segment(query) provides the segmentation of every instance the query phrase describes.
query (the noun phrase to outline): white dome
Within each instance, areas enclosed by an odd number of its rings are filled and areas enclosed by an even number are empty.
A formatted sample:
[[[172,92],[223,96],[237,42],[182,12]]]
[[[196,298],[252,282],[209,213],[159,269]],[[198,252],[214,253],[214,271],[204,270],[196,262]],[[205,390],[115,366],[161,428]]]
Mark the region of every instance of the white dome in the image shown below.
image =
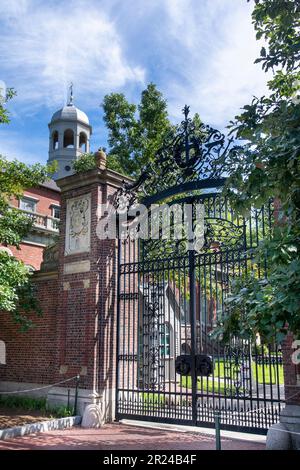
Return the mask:
[[[77,108],[73,105],[68,105],[66,106],[54,113],[51,119],[51,123],[58,121],[58,120],[63,121],[63,120],[68,121],[79,121],[87,125],[89,125],[89,120],[87,115],[82,111]]]

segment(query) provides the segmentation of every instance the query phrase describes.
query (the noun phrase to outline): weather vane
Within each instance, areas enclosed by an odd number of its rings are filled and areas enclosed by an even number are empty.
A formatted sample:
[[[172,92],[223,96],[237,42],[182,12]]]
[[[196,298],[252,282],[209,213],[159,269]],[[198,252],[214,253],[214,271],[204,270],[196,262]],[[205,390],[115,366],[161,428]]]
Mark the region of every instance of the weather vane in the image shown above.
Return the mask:
[[[73,84],[71,81],[69,88],[70,94],[68,104],[68,106],[72,106],[73,104]]]

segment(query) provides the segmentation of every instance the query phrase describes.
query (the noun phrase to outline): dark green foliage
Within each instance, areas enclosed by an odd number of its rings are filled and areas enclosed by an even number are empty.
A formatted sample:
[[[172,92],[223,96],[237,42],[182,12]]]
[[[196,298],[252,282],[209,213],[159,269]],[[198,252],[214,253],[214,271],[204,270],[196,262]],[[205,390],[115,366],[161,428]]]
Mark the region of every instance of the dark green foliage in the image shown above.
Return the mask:
[[[28,268],[20,261],[4,252],[0,252],[0,266],[1,270],[0,279],[0,310],[2,310],[10,313],[14,321],[19,324],[22,330],[26,330],[33,325],[33,321],[26,316],[33,312],[38,315],[41,315],[41,310],[39,306],[39,303],[35,295],[35,288],[30,279],[31,274]]]
[[[3,90],[0,89],[0,124],[4,123],[8,124],[10,120],[9,117],[9,113],[6,107],[7,102],[11,99],[16,95],[16,93],[13,88],[8,88],[5,93],[5,96],[3,96]]]
[[[94,154],[90,153],[83,153],[78,159],[73,162],[73,168],[76,173],[80,173],[88,171],[92,169],[96,168],[96,163],[95,159]]]
[[[277,199],[281,207],[279,217],[268,240],[264,240],[256,251],[256,262],[267,255],[268,261],[267,279],[259,280],[254,273],[233,284],[233,291],[227,305],[228,313],[221,329],[225,337],[238,332],[246,336],[258,334],[270,341],[274,336],[280,342],[289,328],[298,337],[300,333],[300,157],[300,79],[299,69],[300,47],[300,2],[281,0],[257,0],[252,16],[258,40],[263,37],[266,43],[256,62],[261,62],[264,70],[273,70],[273,78],[268,83],[269,95],[254,99],[230,125],[231,131],[239,145],[230,155],[226,168],[229,175],[226,191],[236,209],[246,214],[250,211],[251,205],[258,207],[267,202],[270,197]]]
[[[72,416],[72,409],[69,410],[66,406],[49,406],[47,403],[46,398],[40,398],[24,397],[9,395],[0,395],[0,406],[17,410],[18,409],[22,410],[35,411],[40,411],[54,418],[58,418]]]
[[[76,173],[82,173],[96,168],[96,161],[93,153],[87,153],[80,156],[73,164],[73,168]],[[111,154],[107,156],[107,168],[116,171],[120,173],[125,174],[122,166],[117,156]]]
[[[156,152],[160,148],[165,137],[172,130],[172,126],[168,118],[166,101],[153,83],[150,83],[142,93],[140,104],[137,106],[128,102],[123,94],[115,93],[105,96],[102,104],[104,111],[104,120],[108,130],[108,142],[110,149],[108,155],[108,167],[127,175],[132,176],[137,176],[145,165],[154,158]]]

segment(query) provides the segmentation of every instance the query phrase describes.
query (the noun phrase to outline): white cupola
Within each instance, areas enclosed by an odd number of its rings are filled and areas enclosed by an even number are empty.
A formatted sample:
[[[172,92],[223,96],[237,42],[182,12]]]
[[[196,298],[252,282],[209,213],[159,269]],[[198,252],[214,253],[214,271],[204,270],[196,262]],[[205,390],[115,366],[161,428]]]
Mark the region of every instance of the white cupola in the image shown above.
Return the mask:
[[[58,168],[52,179],[56,180],[74,174],[73,163],[82,153],[90,152],[90,137],[92,133],[92,128],[89,123],[89,119],[85,113],[74,106],[73,101],[73,87],[71,84],[70,89],[70,94],[68,104],[61,109],[54,113],[49,124],[49,154],[48,163],[52,163],[55,159],[58,163]]]

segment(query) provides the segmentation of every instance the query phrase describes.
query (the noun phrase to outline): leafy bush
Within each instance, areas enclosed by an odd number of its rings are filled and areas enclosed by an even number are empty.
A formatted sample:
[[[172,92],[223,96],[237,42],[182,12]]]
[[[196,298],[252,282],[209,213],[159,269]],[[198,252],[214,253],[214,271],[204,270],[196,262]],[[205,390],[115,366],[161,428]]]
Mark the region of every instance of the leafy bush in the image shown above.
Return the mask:
[[[256,62],[261,64],[265,71],[272,71],[273,77],[268,82],[269,95],[253,99],[251,103],[243,107],[242,112],[230,125],[231,133],[235,139],[236,145],[224,160],[224,171],[228,176],[225,194],[230,198],[232,207],[240,213],[249,213],[251,206],[260,209],[262,205],[269,203],[270,198],[277,200],[282,216],[277,218],[269,238],[265,236],[255,253],[256,264],[267,258],[267,277],[262,280],[248,273],[247,279],[233,283],[230,297],[227,302],[226,317],[219,326],[225,340],[232,335],[249,337],[258,334],[268,342],[275,338],[279,344],[289,330],[298,338],[300,335],[300,162],[300,36],[300,3],[289,0],[256,0],[252,16],[257,39],[264,38],[264,45]]]
[[[7,408],[24,410],[33,411],[40,411],[52,417],[58,418],[65,417],[73,416],[73,409],[68,409],[67,406],[48,406],[46,398],[42,398],[22,397],[16,396],[0,395],[0,405]]]
[[[95,159],[94,154],[90,153],[83,153],[73,164],[73,168],[76,173],[82,173],[96,168],[96,163]]]

